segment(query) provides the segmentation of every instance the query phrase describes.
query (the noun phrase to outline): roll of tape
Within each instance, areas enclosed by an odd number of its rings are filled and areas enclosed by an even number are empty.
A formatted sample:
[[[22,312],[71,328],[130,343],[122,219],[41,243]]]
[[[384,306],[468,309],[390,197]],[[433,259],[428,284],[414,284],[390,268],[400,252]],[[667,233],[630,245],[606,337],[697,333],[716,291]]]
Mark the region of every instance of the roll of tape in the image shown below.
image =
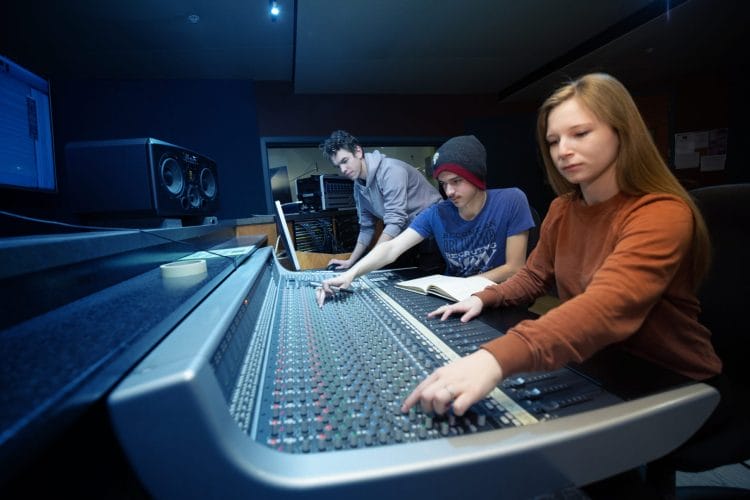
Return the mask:
[[[196,259],[192,260],[177,261],[161,265],[161,273],[163,278],[175,278],[198,275],[207,272],[206,259]]]

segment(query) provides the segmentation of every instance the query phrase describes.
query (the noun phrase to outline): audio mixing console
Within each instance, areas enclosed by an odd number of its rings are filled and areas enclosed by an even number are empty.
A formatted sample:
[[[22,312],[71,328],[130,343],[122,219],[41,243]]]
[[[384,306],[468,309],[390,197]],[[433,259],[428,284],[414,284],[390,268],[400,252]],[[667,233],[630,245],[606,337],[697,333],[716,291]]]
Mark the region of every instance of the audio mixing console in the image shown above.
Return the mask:
[[[405,278],[401,271],[383,270],[353,282],[354,293],[340,293],[319,309],[310,282],[325,279],[331,271],[290,272],[279,266],[269,249],[260,249],[242,265],[198,307],[121,383],[108,400],[114,427],[139,477],[155,497],[305,498],[322,494],[335,498],[377,498],[397,488],[404,495],[429,491],[436,497],[478,494],[490,487],[512,498],[525,498],[601,479],[654,459],[679,445],[697,428],[716,403],[716,391],[703,384],[685,384],[637,397],[622,397],[588,374],[570,367],[551,372],[520,374],[507,379],[463,416],[425,414],[417,407],[402,415],[399,406],[419,381],[441,364],[473,351],[504,331],[488,316],[463,324],[456,320],[428,319],[426,314],[444,301],[395,288],[392,284]],[[617,446],[627,453],[610,453]]]

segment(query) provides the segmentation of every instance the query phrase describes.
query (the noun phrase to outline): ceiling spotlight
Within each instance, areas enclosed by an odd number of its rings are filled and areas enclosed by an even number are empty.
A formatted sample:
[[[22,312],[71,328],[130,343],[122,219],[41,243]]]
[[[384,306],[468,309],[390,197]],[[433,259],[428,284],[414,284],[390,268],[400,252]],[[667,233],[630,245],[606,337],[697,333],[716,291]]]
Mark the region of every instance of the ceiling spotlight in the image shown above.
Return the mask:
[[[279,16],[281,11],[277,1],[275,0],[270,0],[270,14],[272,21],[275,21],[278,17]]]

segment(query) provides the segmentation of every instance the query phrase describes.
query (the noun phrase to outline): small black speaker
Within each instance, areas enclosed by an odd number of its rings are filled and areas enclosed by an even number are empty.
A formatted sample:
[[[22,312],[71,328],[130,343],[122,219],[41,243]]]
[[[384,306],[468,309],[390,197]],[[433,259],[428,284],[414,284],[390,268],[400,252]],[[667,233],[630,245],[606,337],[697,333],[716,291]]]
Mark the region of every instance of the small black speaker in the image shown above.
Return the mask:
[[[73,142],[66,145],[66,182],[70,208],[76,214],[97,214],[102,216],[157,217],[212,216],[219,208],[217,164],[211,159],[182,147],[151,138],[139,138],[102,141]]]

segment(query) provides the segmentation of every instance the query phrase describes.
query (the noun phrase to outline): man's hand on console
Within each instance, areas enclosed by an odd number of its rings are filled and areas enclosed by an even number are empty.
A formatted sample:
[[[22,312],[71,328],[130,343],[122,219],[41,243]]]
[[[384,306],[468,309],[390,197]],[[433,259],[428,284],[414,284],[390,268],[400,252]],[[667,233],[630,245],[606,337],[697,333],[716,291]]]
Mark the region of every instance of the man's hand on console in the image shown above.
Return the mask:
[[[320,287],[316,288],[316,298],[318,305],[322,308],[326,298],[332,296],[337,292],[343,290],[348,290],[349,287],[354,278],[348,272],[323,281]]]
[[[344,270],[350,268],[352,264],[349,259],[345,260],[339,259],[330,259],[326,269],[333,270]]]

